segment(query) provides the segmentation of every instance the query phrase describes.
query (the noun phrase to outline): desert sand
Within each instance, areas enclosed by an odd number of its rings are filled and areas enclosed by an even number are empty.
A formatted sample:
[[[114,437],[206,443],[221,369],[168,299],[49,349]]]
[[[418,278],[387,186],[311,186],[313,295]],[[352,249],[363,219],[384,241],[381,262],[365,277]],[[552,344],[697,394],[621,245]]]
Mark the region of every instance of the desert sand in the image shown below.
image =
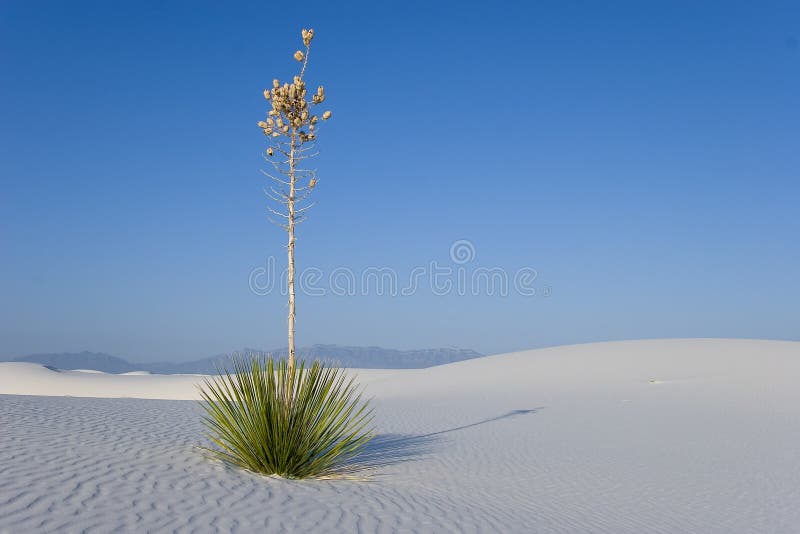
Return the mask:
[[[0,363],[0,533],[39,532],[263,532],[517,532],[550,533],[800,533],[800,342],[694,339],[633,341],[566,346],[499,355],[419,370],[353,370],[375,403],[377,436],[363,456],[368,481],[287,481],[232,469],[204,457],[195,446],[204,443],[195,387],[201,376],[115,375],[79,371],[59,372],[36,364]]]

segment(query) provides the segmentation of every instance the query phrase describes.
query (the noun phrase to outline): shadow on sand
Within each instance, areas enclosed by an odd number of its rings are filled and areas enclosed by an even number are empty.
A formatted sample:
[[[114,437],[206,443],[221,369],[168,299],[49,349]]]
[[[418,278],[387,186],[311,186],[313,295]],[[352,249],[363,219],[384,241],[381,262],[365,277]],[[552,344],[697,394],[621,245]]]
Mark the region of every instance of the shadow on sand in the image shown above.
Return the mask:
[[[464,425],[420,435],[396,434],[383,434],[375,436],[353,460],[353,466],[358,466],[359,469],[373,469],[419,459],[432,452],[436,443],[446,434],[505,419],[517,417],[527,414],[537,413],[542,407],[531,409],[513,410],[501,415]]]

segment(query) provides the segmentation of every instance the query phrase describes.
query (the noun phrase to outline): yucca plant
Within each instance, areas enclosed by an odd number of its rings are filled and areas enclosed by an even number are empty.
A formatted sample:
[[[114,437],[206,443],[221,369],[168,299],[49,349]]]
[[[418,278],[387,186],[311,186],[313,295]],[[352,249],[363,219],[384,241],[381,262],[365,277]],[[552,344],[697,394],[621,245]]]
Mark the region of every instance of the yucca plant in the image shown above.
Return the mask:
[[[205,378],[200,388],[208,437],[218,448],[203,448],[223,461],[257,473],[292,478],[326,478],[353,477],[358,467],[352,460],[372,437],[371,428],[372,410],[355,385],[353,378],[348,378],[342,369],[327,366],[317,360],[307,369],[302,361],[300,366],[289,366],[286,360],[275,361],[270,357],[253,356],[233,358],[231,370],[222,369],[219,375]]]
[[[269,142],[265,156],[279,176],[265,173],[275,184],[264,192],[282,208],[268,210],[285,221],[279,224],[288,234],[288,265],[287,272],[288,302],[288,352],[286,360],[277,361],[259,356],[232,359],[232,370],[224,369],[215,377],[206,378],[200,389],[208,436],[217,448],[204,448],[221,460],[258,473],[293,478],[326,478],[351,476],[358,467],[352,460],[371,438],[372,410],[343,370],[316,362],[308,369],[302,362],[298,368],[295,361],[295,228],[311,205],[302,205],[317,184],[316,170],[300,168],[301,162],[315,155],[314,145],[321,122],[330,119],[331,111],[318,112],[316,108],[326,100],[325,89],[320,85],[311,95],[304,79],[314,33],[313,29],[302,29],[301,36],[305,51],[297,50],[292,57],[302,66],[291,82],[282,84],[277,79],[262,93],[270,105],[265,120],[257,122]]]

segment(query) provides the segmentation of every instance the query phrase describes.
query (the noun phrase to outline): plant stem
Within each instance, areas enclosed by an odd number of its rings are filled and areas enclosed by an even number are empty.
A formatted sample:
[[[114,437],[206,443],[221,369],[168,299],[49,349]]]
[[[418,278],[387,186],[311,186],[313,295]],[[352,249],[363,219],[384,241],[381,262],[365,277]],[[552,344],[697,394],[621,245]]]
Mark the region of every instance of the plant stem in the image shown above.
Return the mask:
[[[288,287],[288,366],[289,376],[293,376],[295,364],[295,280],[295,259],[294,255],[295,245],[295,203],[296,183],[295,168],[297,131],[293,125],[292,129],[289,158],[289,193],[287,202],[288,212]]]

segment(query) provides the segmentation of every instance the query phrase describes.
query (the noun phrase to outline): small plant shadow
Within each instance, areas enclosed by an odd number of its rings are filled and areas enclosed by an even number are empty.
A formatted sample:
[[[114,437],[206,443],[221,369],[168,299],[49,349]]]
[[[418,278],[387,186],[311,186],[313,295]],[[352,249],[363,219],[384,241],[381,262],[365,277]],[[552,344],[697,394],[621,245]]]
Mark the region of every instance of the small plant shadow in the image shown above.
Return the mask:
[[[533,409],[513,410],[498,416],[460,426],[419,435],[405,434],[381,434],[376,436],[366,444],[360,453],[352,459],[349,468],[371,470],[404,462],[417,460],[433,452],[435,448],[435,444],[441,440],[443,435],[501,420],[539,412],[543,407],[538,407]]]
[[[353,465],[365,469],[374,469],[417,459],[432,452],[434,443],[438,440],[433,436],[398,434],[381,434],[372,438],[352,461]]]

